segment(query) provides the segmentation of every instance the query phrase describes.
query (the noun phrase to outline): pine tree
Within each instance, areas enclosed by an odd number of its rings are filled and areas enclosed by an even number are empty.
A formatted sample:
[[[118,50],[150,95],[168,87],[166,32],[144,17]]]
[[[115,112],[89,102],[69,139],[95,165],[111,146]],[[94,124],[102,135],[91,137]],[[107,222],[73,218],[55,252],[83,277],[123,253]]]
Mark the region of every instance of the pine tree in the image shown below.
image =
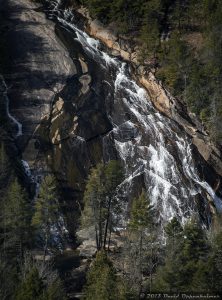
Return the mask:
[[[97,249],[102,249],[102,244],[104,233],[105,215],[106,217],[105,210],[105,179],[104,164],[100,163],[94,168],[93,168],[88,179],[84,195],[84,210],[82,214],[82,226],[87,228],[91,224],[94,226],[95,230]]]
[[[18,288],[18,290],[16,294],[15,300],[47,300],[44,287],[44,284],[42,280],[39,275],[37,268],[33,267],[24,279]]]
[[[28,246],[31,234],[30,226],[31,220],[31,207],[29,201],[28,196],[24,189],[23,190],[16,178],[10,185],[3,203],[2,210],[3,214],[1,223],[2,239],[2,243],[3,253],[8,255],[17,256],[22,256],[24,249]]]
[[[180,223],[176,217],[173,217],[171,221],[167,224],[165,228],[165,232],[167,236],[167,243],[168,247],[172,247],[172,248],[175,252],[175,247],[176,247],[180,244],[179,241],[181,240],[183,232],[183,229]]]
[[[128,238],[130,245],[128,252],[127,259],[130,261],[129,264],[131,270],[129,271],[130,275],[129,277],[130,285],[135,286],[135,288],[138,292],[138,296],[139,298],[142,290],[143,278],[144,273],[149,273],[149,290],[153,289],[152,288],[153,274],[156,263],[157,257],[157,246],[156,242],[157,240],[156,235],[154,229],[154,210],[148,199],[144,190],[143,190],[139,197],[134,199],[132,205],[130,216],[130,220],[128,226]]]
[[[44,249],[44,261],[46,255],[47,249],[50,245],[51,229],[57,222],[59,214],[59,199],[58,192],[56,184],[56,180],[54,176],[48,174],[43,180],[41,184],[38,197],[35,204],[35,211],[32,220],[32,224],[35,228],[39,230],[43,237]]]
[[[12,261],[10,260],[6,260],[6,258],[4,256],[0,256],[0,283],[1,281],[0,288],[0,299],[3,300],[14,299],[13,296],[18,283],[18,278],[17,273],[16,266],[12,265]]]
[[[107,211],[106,214],[106,222],[105,226],[104,239],[103,247],[105,250],[107,242],[108,231],[109,229],[109,243],[111,238],[111,234],[113,229],[114,216],[118,216],[121,212],[121,205],[119,201],[118,197],[116,197],[116,191],[118,186],[121,182],[123,178],[123,171],[120,162],[116,160],[112,160],[107,164],[105,166],[105,194]]]
[[[208,255],[205,255],[205,259],[200,260],[197,264],[197,268],[196,272],[193,277],[192,286],[193,291],[203,292],[220,293],[222,292],[222,232],[217,232],[219,233],[214,234],[210,242],[210,246],[208,249]]]
[[[57,271],[55,270],[54,265],[50,262],[44,263],[40,262],[34,258],[30,252],[26,252],[22,261],[21,262],[18,276],[20,281],[17,287],[14,298],[12,299],[19,300],[67,300],[64,289],[63,284],[59,276]]]
[[[97,249],[106,248],[108,237],[108,231],[109,233],[109,240],[113,229],[113,215],[116,214],[116,215],[120,213],[120,207],[119,202],[116,196],[116,190],[118,186],[122,179],[122,169],[120,163],[117,161],[111,161],[105,165],[105,164],[100,163],[94,168],[92,170],[86,185],[86,189],[84,195],[84,210],[82,216],[82,223],[83,227],[87,227],[90,224],[94,226],[95,230]]]
[[[120,283],[117,276],[114,268],[105,251],[101,251],[97,253],[97,254],[92,266],[88,272],[87,277],[87,281],[86,286],[84,292],[85,296],[84,297],[85,300],[115,300],[117,299],[122,300],[126,300],[125,296],[120,287]]]
[[[196,275],[199,267],[206,261],[208,253],[208,244],[206,236],[201,226],[194,220],[188,221],[182,232],[180,225],[174,219],[169,227],[167,226],[168,229],[176,228],[176,237],[174,233],[173,240],[171,233],[168,237],[167,244],[174,243],[174,247],[166,247],[166,258],[164,266],[163,266],[158,269],[156,283],[156,289],[169,292],[184,292],[197,291],[193,290],[193,282]]]
[[[152,213],[152,207],[149,203],[149,201],[147,197],[145,192],[144,189],[138,198],[134,198],[132,205],[131,213],[130,217],[129,228],[136,231],[141,232],[142,232],[151,226],[152,226],[153,222]]]

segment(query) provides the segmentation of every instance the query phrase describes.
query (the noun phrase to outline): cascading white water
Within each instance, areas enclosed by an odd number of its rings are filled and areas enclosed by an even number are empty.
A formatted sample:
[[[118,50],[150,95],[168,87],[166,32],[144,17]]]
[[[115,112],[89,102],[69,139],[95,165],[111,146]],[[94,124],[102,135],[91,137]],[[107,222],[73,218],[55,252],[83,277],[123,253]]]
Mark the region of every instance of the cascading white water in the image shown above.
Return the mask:
[[[201,180],[195,167],[195,162],[193,158],[191,147],[191,141],[185,132],[181,132],[176,123],[156,111],[152,105],[145,90],[137,85],[130,77],[128,66],[124,63],[102,51],[100,46],[100,42],[94,39],[76,27],[74,16],[71,10],[63,10],[56,11],[54,8],[52,15],[66,28],[75,31],[73,38],[80,42],[86,54],[92,59],[98,62],[104,70],[104,74],[115,73],[114,81],[105,80],[114,90],[113,110],[109,117],[113,125],[113,130],[106,135],[103,140],[105,144],[108,137],[113,136],[113,142],[118,153],[125,166],[126,176],[124,181],[121,185],[122,189],[129,193],[136,178],[142,177],[152,205],[157,208],[160,216],[160,220],[164,222],[169,220],[175,215],[179,217],[182,222],[198,211],[195,199],[198,195],[201,195],[203,208],[208,206],[207,194],[211,197],[218,211],[222,211],[222,200],[216,196],[210,185],[206,182]]]
[[[0,80],[2,87],[2,92],[4,99],[6,109],[6,113],[8,117],[16,127],[17,130],[14,136],[17,138],[23,134],[22,129],[22,124],[13,116],[11,114],[9,110],[9,106],[8,89],[4,79],[2,75],[0,75]],[[24,168],[25,174],[29,177],[31,181],[34,181],[31,172],[28,162],[24,160],[21,160],[21,162]]]
[[[2,75],[0,73],[0,79],[2,86],[2,90],[3,96],[5,99],[5,101],[6,113],[8,117],[12,122],[12,123],[16,125],[17,131],[15,135],[16,138],[22,135],[22,124],[13,116],[11,114],[9,110],[9,106],[8,89],[4,79]]]

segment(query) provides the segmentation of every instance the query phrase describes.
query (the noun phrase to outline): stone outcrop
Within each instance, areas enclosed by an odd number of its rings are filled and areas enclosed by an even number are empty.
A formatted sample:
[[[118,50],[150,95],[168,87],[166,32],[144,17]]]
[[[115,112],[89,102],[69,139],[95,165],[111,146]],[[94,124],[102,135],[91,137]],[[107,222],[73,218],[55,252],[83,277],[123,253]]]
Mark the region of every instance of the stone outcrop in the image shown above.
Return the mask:
[[[191,136],[193,143],[197,148],[200,154],[208,164],[212,166],[216,173],[222,176],[222,155],[221,150],[214,145],[201,123],[199,122],[197,117],[189,112],[184,104],[180,103],[177,99],[173,97],[167,89],[156,79],[154,74],[145,66],[140,65],[138,57],[139,57],[138,47],[135,40],[131,41],[125,36],[118,36],[112,27],[106,27],[100,22],[91,18],[88,11],[85,7],[80,7],[77,11],[85,20],[85,29],[88,34],[95,38],[100,40],[107,48],[111,55],[120,57],[131,64],[135,79],[142,86],[146,89],[154,106],[162,113],[182,126],[187,133]]]
[[[2,0],[1,5],[1,11],[8,26],[5,26],[3,35],[8,51],[9,60],[6,61],[4,78],[9,88],[8,93],[10,100],[10,109],[11,113],[23,125],[23,139],[28,139],[45,115],[49,114],[51,108],[51,104],[55,96],[63,87],[68,79],[77,73],[76,68],[67,50],[58,39],[55,33],[55,24],[51,21],[47,20],[45,14],[36,10],[40,6],[33,1],[7,0]]]

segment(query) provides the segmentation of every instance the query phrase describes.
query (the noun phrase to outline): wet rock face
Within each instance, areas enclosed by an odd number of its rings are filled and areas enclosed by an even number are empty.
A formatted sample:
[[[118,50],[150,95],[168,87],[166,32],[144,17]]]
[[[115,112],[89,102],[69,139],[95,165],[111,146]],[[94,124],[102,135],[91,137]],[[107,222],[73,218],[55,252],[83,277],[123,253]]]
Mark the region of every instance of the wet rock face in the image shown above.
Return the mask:
[[[7,72],[4,77],[9,88],[8,93],[10,100],[10,108],[11,112],[23,126],[23,138],[30,136],[43,117],[49,113],[51,103],[54,97],[63,87],[67,79],[77,73],[76,68],[70,57],[68,52],[56,36],[54,29],[55,25],[47,19],[42,12],[35,11],[38,6],[33,2],[29,1],[10,0],[6,1],[2,0],[1,6],[9,23],[9,26],[5,33],[5,41],[7,45],[9,59],[8,64],[5,68]]]

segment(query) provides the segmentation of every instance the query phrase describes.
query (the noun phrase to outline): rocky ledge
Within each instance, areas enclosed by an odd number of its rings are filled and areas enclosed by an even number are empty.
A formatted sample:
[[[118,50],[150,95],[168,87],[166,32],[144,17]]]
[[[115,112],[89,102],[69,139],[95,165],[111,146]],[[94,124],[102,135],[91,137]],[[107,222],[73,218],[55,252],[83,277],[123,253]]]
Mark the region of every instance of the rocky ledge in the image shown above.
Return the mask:
[[[85,19],[85,31],[91,36],[101,41],[108,49],[110,53],[114,56],[120,57],[131,64],[135,79],[138,83],[146,89],[154,106],[162,113],[176,122],[183,127],[186,132],[191,136],[193,144],[195,145],[198,151],[207,163],[212,166],[216,173],[222,176],[222,154],[221,149],[212,142],[208,134],[201,123],[196,116],[187,110],[186,106],[170,94],[170,93],[155,76],[153,72],[148,69],[146,65],[141,65],[139,61],[139,55],[138,46],[135,40],[133,41],[125,36],[119,36],[112,27],[106,27],[99,21],[91,18],[88,11],[85,7],[80,7],[76,12]]]

